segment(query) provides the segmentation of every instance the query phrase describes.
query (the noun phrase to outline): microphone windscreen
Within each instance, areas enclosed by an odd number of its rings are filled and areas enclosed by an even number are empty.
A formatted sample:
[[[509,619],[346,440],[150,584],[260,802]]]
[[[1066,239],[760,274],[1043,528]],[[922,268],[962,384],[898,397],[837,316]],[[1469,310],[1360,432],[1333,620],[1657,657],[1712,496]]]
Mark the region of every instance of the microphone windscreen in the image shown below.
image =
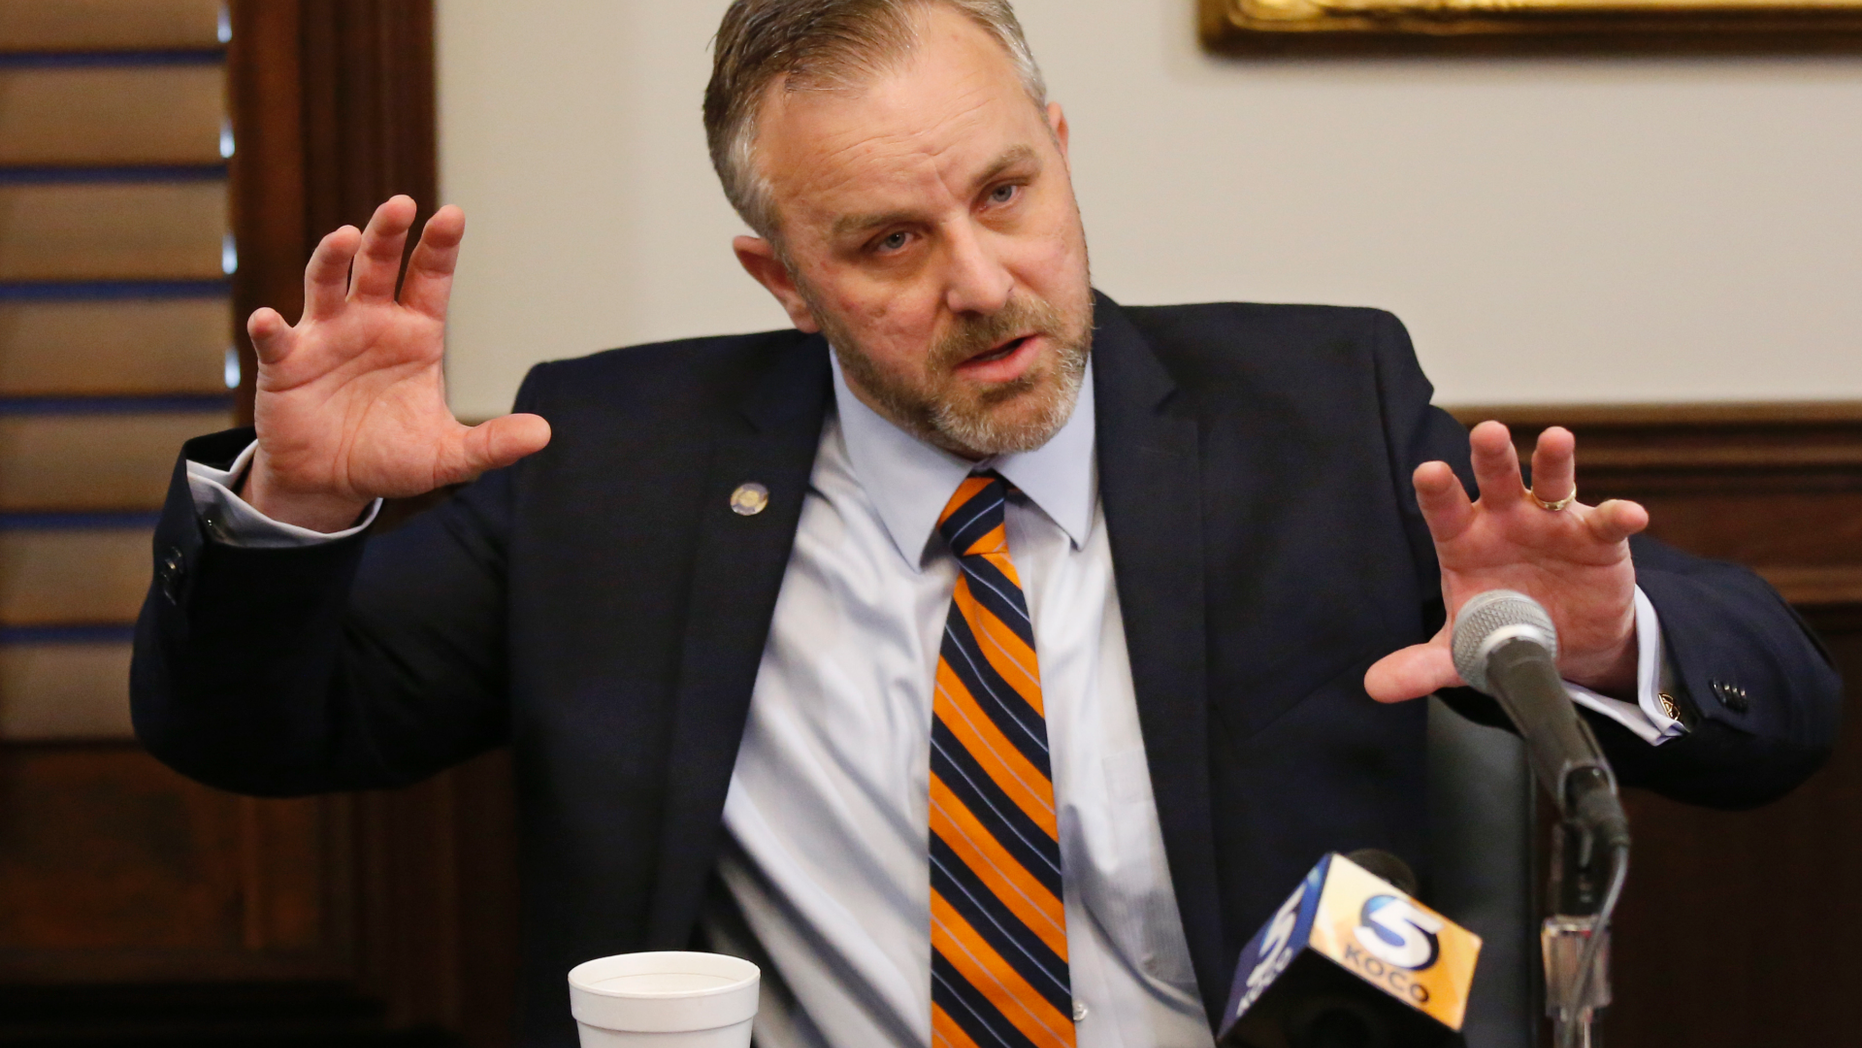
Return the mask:
[[[1484,693],[1492,694],[1486,664],[1490,642],[1499,634],[1510,636],[1529,636],[1555,658],[1558,650],[1556,628],[1550,616],[1538,602],[1523,593],[1502,589],[1482,592],[1465,602],[1456,614],[1452,634],[1451,651],[1456,670],[1469,686]]]
[[[1346,853],[1345,857],[1368,872],[1386,881],[1409,896],[1420,897],[1419,883],[1411,867],[1399,857],[1389,852],[1372,848],[1363,848]]]

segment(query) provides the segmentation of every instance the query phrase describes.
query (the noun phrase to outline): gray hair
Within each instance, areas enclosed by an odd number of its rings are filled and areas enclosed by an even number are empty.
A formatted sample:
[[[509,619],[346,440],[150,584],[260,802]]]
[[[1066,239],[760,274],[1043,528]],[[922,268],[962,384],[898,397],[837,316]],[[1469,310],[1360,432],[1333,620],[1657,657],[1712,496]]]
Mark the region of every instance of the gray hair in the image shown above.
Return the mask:
[[[745,222],[759,235],[780,245],[778,218],[767,179],[756,169],[754,153],[758,118],[768,86],[782,77],[787,91],[848,89],[885,71],[917,46],[915,16],[920,8],[936,3],[957,11],[988,32],[1005,49],[1029,98],[1039,107],[1046,103],[1046,87],[1008,0],[732,0],[715,38],[713,71],[704,98],[704,119],[711,159],[728,199]]]

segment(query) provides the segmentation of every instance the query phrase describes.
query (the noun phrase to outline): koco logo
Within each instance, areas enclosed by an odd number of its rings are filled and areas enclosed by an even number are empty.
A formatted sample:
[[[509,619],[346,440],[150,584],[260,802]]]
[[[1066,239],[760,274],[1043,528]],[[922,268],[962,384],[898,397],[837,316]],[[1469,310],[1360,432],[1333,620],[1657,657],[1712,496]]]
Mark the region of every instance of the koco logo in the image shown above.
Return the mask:
[[[1438,954],[1437,934],[1444,926],[1444,920],[1420,909],[1404,897],[1378,894],[1366,901],[1361,911],[1360,924],[1355,930],[1355,939],[1369,954],[1391,965],[1411,970],[1425,969],[1434,963]]]
[[[1267,987],[1291,962],[1294,952],[1291,948],[1291,939],[1298,922],[1299,908],[1307,887],[1303,882],[1301,887],[1287,900],[1276,914],[1264,936],[1259,953],[1260,959],[1246,977],[1245,984],[1248,988],[1236,1005],[1234,1013],[1238,1018],[1264,993]]]

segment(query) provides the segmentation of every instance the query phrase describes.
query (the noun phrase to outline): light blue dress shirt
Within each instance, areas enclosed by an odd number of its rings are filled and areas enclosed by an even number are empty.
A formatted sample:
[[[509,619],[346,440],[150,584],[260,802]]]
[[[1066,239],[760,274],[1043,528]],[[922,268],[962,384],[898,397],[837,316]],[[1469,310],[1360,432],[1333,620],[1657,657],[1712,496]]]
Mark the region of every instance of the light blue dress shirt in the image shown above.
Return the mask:
[[[835,369],[836,413],[824,430],[756,684],[724,814],[728,840],[718,868],[734,905],[705,919],[716,948],[757,959],[766,972],[756,1040],[768,1048],[926,1046],[930,1029],[928,789],[932,680],[958,566],[935,529],[939,514],[974,464],[910,437],[854,398]],[[1019,490],[1005,509],[1009,548],[1029,605],[1043,690],[1063,859],[1070,971],[1079,1048],[1191,1048],[1211,1042],[1170,880],[1144,751],[1095,470],[1091,373],[1069,422],[1043,448],[986,462]]]

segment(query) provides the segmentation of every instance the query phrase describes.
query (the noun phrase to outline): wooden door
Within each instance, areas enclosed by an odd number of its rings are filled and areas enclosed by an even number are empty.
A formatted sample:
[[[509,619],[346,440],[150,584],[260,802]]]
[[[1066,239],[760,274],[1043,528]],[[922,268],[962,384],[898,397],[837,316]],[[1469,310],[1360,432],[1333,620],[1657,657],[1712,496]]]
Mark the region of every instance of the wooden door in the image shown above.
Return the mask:
[[[508,778],[497,755],[408,791],[284,801],[240,798],[186,781],[143,753],[130,736],[126,687],[131,625],[150,576],[150,532],[181,441],[249,417],[252,362],[238,319],[262,303],[294,317],[301,306],[301,267],[319,235],[345,222],[361,223],[387,194],[408,191],[430,209],[435,194],[430,3],[393,0],[255,0],[226,7],[215,0],[0,0],[0,1043],[304,1043],[506,1043],[514,917]]]

